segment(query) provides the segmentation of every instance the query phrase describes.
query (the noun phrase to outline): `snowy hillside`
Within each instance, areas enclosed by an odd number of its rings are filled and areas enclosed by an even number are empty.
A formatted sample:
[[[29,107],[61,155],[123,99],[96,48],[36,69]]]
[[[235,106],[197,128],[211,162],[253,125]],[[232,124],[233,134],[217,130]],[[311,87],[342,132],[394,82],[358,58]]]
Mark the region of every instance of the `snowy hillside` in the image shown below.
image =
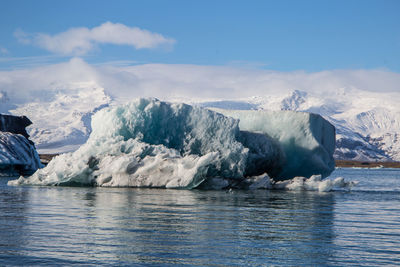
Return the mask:
[[[337,146],[335,157],[339,159],[370,160],[400,160],[400,74],[381,70],[344,70],[309,73],[301,72],[282,72],[212,66],[150,64],[144,65],[91,65],[79,58],[73,58],[68,62],[40,67],[9,71],[0,71],[0,112],[10,114],[27,116],[33,123],[28,130],[40,153],[56,153],[75,150],[86,141],[91,131],[91,116],[97,111],[109,105],[125,103],[135,98],[146,97],[155,97],[162,100],[183,102],[208,107],[231,109],[293,110],[310,112],[320,114],[336,126],[337,136]]]
[[[49,154],[76,150],[82,144],[86,141],[91,131],[91,116],[97,111],[110,104],[111,98],[105,93],[104,89],[93,84],[87,83],[85,84],[73,84],[73,88],[65,88],[54,90],[47,92],[47,96],[24,104],[14,109],[10,110],[11,114],[26,115],[35,123],[29,128],[29,133],[39,152]]]

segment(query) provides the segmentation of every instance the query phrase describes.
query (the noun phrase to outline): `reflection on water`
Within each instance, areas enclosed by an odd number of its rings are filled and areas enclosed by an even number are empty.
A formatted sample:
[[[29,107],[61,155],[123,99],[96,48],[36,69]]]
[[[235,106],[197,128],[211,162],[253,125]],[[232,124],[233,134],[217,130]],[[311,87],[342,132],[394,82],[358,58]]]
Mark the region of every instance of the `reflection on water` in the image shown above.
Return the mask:
[[[323,264],[330,254],[333,235],[332,227],[334,198],[333,194],[303,193],[291,193],[260,191],[253,192],[239,191],[230,192],[139,189],[12,187],[7,187],[8,194],[1,196],[1,213],[11,215],[2,218],[1,241],[2,258],[8,263],[20,261],[25,264],[54,264],[59,263],[70,264],[74,263],[87,264],[130,264],[134,263],[222,265],[247,264],[253,265],[285,261],[294,264],[299,260],[311,264]]]
[[[400,242],[399,197],[395,191],[392,195],[376,196],[374,192],[333,192],[327,193],[309,192],[259,191],[201,191],[116,188],[34,187],[8,187],[2,179],[0,186],[0,265],[42,265],[46,264],[119,265],[143,264],[168,265],[184,264],[233,266],[238,265],[339,265],[367,263],[373,265],[398,263]]]

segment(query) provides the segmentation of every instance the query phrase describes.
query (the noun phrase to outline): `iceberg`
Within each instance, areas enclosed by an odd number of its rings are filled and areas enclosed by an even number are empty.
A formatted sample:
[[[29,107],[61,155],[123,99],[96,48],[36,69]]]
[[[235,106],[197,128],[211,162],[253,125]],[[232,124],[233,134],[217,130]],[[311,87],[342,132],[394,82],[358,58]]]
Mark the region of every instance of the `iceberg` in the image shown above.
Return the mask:
[[[294,142],[300,142],[304,149],[288,150],[283,142],[287,139],[279,139],[262,127],[277,126],[261,120],[269,118],[261,114],[251,117],[241,116],[240,120],[233,114],[227,114],[221,110],[216,111],[180,103],[169,103],[153,99],[139,99],[124,105],[109,107],[98,111],[92,118],[92,131],[87,142],[76,151],[56,156],[45,168],[37,170],[31,177],[10,181],[9,185],[27,184],[44,185],[80,185],[99,186],[181,188],[190,189],[199,187],[210,188],[240,187],[255,188],[264,181],[253,177],[278,177],[282,179],[290,178],[291,173],[298,171],[298,177],[302,166],[289,162],[298,158],[286,153],[303,153],[304,158],[326,156],[319,161],[330,160],[334,149],[329,157],[319,150],[322,143],[331,145],[331,140],[326,141],[325,138],[334,138],[334,128],[321,129],[315,132],[308,127],[329,127],[317,119],[316,125],[305,119],[296,123],[304,129],[299,129],[287,127],[287,130],[302,130],[318,137],[313,139],[306,134],[297,134],[299,140],[288,138]],[[309,163],[304,159],[302,163],[309,167],[314,163],[320,164],[307,171],[310,175],[317,174],[327,175],[329,163],[320,163],[317,159],[312,158]],[[249,127],[252,123],[261,124],[253,129]],[[321,142],[315,145],[312,140]],[[289,171],[284,169],[288,167],[293,168]],[[329,134],[327,137],[317,135]],[[284,113],[275,115],[283,116]],[[280,132],[284,132],[283,127]]]
[[[13,134],[9,132],[0,132],[0,174],[8,176],[11,175],[16,175],[20,174],[25,175],[29,175],[35,172],[38,168],[42,167],[40,160],[35,148],[23,135],[19,134]]]
[[[33,123],[25,116],[16,116],[0,114],[0,175],[4,175],[8,176],[13,175],[29,175],[35,172],[38,168],[42,167],[39,157],[34,146],[33,142],[29,140],[29,136],[25,129],[28,126]]]

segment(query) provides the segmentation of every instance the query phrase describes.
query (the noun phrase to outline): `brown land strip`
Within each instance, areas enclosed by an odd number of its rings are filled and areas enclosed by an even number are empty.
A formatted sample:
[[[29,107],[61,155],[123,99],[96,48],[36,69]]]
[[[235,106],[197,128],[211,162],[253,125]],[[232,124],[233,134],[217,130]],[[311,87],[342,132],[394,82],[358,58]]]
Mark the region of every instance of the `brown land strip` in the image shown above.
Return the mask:
[[[57,156],[58,155],[60,154],[39,154],[39,157],[42,164],[47,165],[53,157]]]
[[[389,168],[400,168],[400,162],[378,162],[358,161],[340,160],[336,160],[335,163],[336,163],[336,167],[353,167],[372,168],[380,167]]]

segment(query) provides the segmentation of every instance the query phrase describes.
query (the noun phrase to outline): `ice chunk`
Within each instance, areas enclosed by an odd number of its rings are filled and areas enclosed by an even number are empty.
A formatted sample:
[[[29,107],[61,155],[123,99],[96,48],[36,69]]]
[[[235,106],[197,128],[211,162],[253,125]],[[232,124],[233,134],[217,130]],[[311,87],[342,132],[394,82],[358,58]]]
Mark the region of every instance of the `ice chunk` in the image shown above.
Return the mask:
[[[92,120],[92,132],[87,142],[76,151],[58,156],[51,161],[46,168],[39,170],[32,176],[27,179],[21,178],[8,184],[75,185],[124,186],[182,188],[194,188],[210,177],[225,177],[234,179],[243,177],[246,165],[248,149],[235,139],[239,134],[238,121],[208,110],[183,104],[171,104],[153,99],[141,99],[125,105],[104,109],[95,114]]]
[[[298,191],[304,190],[305,191],[313,191],[326,192],[331,191],[334,189],[338,189],[342,188],[346,189],[350,189],[358,183],[357,181],[345,181],[343,177],[338,177],[334,180],[328,179],[322,180],[321,175],[314,175],[309,178],[301,177],[296,177],[292,179],[284,181],[278,181],[272,184],[272,188],[277,189],[289,190]]]
[[[334,169],[335,165],[333,155],[335,147],[335,130],[334,126],[317,114],[289,111],[235,110],[212,109],[220,113],[240,120],[239,126],[241,131],[245,131],[262,134],[277,141],[280,145],[283,151],[285,160],[278,160],[282,165],[279,173],[272,173],[268,172],[274,179],[281,180],[291,179],[297,176],[310,177],[315,174],[320,174],[324,177],[328,176]],[[277,151],[275,153],[279,154],[281,152]]]
[[[208,180],[201,185],[201,188],[216,190],[231,188],[253,190],[262,189],[276,190],[299,191],[310,191],[327,192],[335,190],[350,190],[359,183],[356,181],[346,181],[341,176],[334,179],[322,179],[321,175],[314,175],[309,178],[303,177],[295,177],[291,179],[282,181],[277,181],[269,177],[270,176],[265,173],[261,175],[248,177],[240,181],[218,177],[208,179]]]
[[[35,148],[23,135],[19,134],[15,134],[8,132],[0,132],[0,173],[5,174],[12,174],[17,173],[24,174],[31,174],[39,168],[42,167],[40,160]]]

